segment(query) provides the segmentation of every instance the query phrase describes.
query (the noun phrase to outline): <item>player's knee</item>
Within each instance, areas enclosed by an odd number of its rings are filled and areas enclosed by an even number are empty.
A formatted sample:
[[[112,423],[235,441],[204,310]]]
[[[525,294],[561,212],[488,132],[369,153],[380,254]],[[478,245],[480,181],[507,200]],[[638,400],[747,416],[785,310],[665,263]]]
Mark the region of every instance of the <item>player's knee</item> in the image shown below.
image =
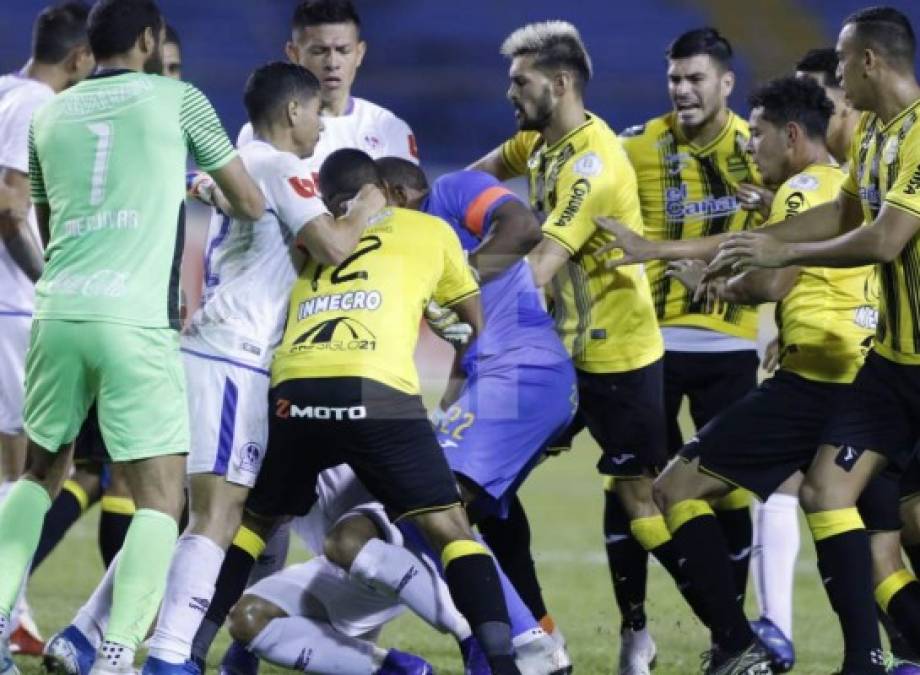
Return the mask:
[[[904,564],[901,555],[900,540],[898,531],[872,533],[870,540],[870,548],[872,559],[873,584],[876,585],[893,574],[904,568]]]
[[[287,615],[282,610],[273,604],[259,597],[252,595],[244,595],[233,607],[228,618],[228,630],[233,639],[243,644],[248,645],[258,636],[271,620],[282,617]]]
[[[453,541],[473,539],[473,535],[464,510],[458,506],[448,509],[414,515],[412,519],[424,533],[429,542],[437,551]]]
[[[845,500],[834,487],[823,481],[819,481],[807,476],[799,490],[799,499],[802,509],[807,513],[814,513],[842,508],[853,504],[843,504]]]
[[[324,554],[329,561],[345,570],[349,570],[355,559],[366,544],[372,539],[380,536],[377,527],[370,519],[363,516],[357,516],[341,521],[331,530],[327,534],[324,541]]]

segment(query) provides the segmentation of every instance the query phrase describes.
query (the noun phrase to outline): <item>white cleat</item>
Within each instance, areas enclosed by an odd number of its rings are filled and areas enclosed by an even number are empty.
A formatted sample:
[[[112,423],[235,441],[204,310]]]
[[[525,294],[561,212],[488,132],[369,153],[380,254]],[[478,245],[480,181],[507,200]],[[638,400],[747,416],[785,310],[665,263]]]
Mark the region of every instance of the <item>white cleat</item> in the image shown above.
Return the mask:
[[[522,675],[569,675],[573,670],[572,663],[564,645],[564,640],[561,645],[552,635],[546,633],[539,627],[519,637],[514,640],[516,664]]]
[[[650,675],[651,670],[655,668],[657,656],[657,648],[646,627],[637,631],[625,627],[621,633],[621,642],[618,675]]]
[[[98,651],[89,675],[137,675],[138,671],[134,667],[134,650],[122,645],[105,640]]]

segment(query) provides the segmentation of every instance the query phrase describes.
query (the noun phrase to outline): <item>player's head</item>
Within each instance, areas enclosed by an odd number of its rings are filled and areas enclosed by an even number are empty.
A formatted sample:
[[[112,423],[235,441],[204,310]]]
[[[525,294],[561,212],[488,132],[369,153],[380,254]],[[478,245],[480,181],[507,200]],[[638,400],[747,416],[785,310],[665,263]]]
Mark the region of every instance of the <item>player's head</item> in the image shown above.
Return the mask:
[[[812,49],[795,65],[796,77],[812,79],[824,89],[825,93],[835,107],[828,125],[827,141],[830,148],[841,158],[849,144],[852,126],[851,121],[855,120],[855,113],[843,90],[838,74],[838,60],[835,50],[831,48]]]
[[[173,26],[167,24],[165,28],[165,36],[162,46],[163,75],[178,80],[182,80],[182,48],[180,39],[178,34]]]
[[[349,95],[358,68],[363,60],[366,50],[366,44],[360,37],[360,20],[351,0],[305,0],[297,5],[292,20],[292,36],[284,50],[290,60],[310,70],[320,82],[325,105]]]
[[[84,3],[74,1],[61,3],[45,8],[38,16],[33,24],[31,57],[35,62],[58,67],[64,71],[69,85],[80,81],[91,73],[95,63],[89,44],[87,33],[87,18],[90,10]]]
[[[510,84],[507,95],[514,107],[518,125],[521,130],[542,130],[547,126],[561,102],[574,100],[580,102],[586,84],[592,76],[592,63],[578,31],[572,24],[564,21],[546,21],[526,25],[516,30],[507,37],[501,47],[501,53],[511,61],[509,74]]]
[[[322,130],[322,122],[319,115],[320,104],[318,80],[311,72],[297,64],[279,61],[267,64],[257,69],[250,75],[244,90],[244,105],[256,133],[277,139],[283,136],[286,149],[303,158],[312,155]]]
[[[828,124],[834,107],[826,95],[823,88],[810,78],[784,77],[769,82],[755,90],[749,98],[750,108],[751,152],[766,185],[778,185],[805,167],[797,165],[807,149],[817,144],[824,148]]]
[[[733,52],[730,42],[714,28],[706,27],[687,31],[672,42],[667,51],[668,66],[667,70],[669,95],[680,125],[691,129],[701,127],[713,120],[727,108],[727,102],[734,86],[735,79],[731,64]]]
[[[163,69],[161,47],[165,32],[165,23],[156,3],[151,0],[98,0],[89,14],[88,25],[89,42],[97,62],[117,57],[126,57],[139,65],[137,69],[149,73],[162,74]]]
[[[891,7],[873,7],[858,11],[845,19],[837,41],[836,50],[839,60],[838,72],[845,92],[855,108],[861,110],[873,110],[879,99],[879,87],[892,76],[913,76],[916,47],[916,38],[910,22],[903,13]]]
[[[349,148],[343,148],[333,152],[324,160],[319,173],[319,188],[328,209],[336,217],[344,215],[347,210],[348,202],[353,199],[365,184],[372,184],[384,188],[376,163],[368,154],[360,150]]]
[[[388,203],[400,207],[418,210],[430,190],[426,175],[418,165],[400,157],[390,156],[377,159],[375,162],[385,189]]]

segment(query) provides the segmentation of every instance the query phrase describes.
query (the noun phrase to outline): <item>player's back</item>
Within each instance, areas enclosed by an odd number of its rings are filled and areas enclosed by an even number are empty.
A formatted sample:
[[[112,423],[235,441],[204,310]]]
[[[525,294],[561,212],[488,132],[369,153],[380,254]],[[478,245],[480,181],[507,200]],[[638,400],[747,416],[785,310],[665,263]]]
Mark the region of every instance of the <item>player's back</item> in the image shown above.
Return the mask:
[[[35,116],[32,127],[32,155],[29,162],[35,202],[47,202],[51,216],[46,269],[37,287],[37,317],[50,319],[97,320],[151,327],[178,326],[178,268],[183,242],[182,214],[187,148],[192,149],[201,170],[214,170],[229,161],[235,155],[207,99],[189,84],[131,71],[109,71],[85,80],[56,97]]]
[[[419,212],[396,208],[388,208],[375,216],[352,255],[334,269],[310,260],[300,273],[292,291],[285,334],[272,365],[272,383],[299,378],[358,377],[375,380],[408,394],[417,394],[420,387],[413,357],[423,310],[431,298],[443,306],[449,306],[478,293],[478,288],[466,263],[459,241],[449,226],[441,220]]]

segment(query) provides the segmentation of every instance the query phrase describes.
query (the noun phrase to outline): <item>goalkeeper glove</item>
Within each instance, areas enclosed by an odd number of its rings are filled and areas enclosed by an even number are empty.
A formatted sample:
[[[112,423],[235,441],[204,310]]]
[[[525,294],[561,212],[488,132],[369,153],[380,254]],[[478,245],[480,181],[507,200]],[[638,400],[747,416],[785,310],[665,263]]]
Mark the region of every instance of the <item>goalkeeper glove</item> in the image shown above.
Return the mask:
[[[460,321],[458,315],[452,309],[440,307],[435,301],[431,300],[425,310],[425,317],[428,324],[434,333],[455,346],[461,346],[467,344],[473,334],[473,329],[471,325]]]

